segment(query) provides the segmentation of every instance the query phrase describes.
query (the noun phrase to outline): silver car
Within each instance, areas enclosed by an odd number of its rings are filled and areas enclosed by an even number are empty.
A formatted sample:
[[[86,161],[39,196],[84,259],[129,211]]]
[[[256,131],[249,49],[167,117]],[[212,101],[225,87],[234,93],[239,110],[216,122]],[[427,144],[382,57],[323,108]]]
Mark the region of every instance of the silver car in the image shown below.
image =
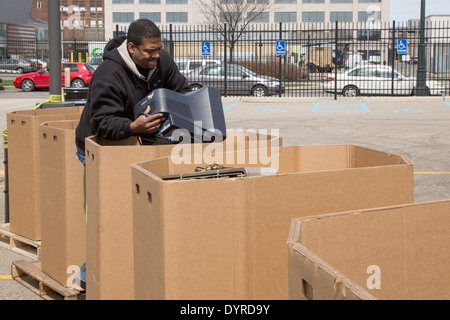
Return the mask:
[[[280,89],[280,84],[279,80],[268,76],[258,75],[250,70],[238,65],[232,64],[227,64],[227,80],[225,84],[225,72],[224,65],[217,65],[198,68],[186,75],[186,77],[190,85],[191,90],[197,90],[205,86],[216,87],[223,95],[225,92],[225,86],[226,84],[226,89],[227,95],[248,95],[260,97],[278,94]],[[284,93],[285,89],[284,83],[281,83],[281,93]]]
[[[370,65],[362,65],[337,74],[337,78],[334,74],[328,74],[328,80],[324,85],[325,92],[334,92],[335,88],[335,78],[336,82],[337,93],[347,97],[351,97],[363,95],[390,95],[394,88],[394,95],[414,95],[417,79],[418,78],[406,76],[388,66]],[[445,89],[441,82],[428,80],[426,81],[427,95],[440,95]]]
[[[92,58],[89,62],[89,64],[95,69],[97,69],[99,65],[103,62],[103,58],[101,57],[96,57]]]
[[[15,71],[20,74],[24,73],[35,72],[41,68],[41,65],[28,61],[24,59],[6,59],[0,61],[0,70],[8,70]]]

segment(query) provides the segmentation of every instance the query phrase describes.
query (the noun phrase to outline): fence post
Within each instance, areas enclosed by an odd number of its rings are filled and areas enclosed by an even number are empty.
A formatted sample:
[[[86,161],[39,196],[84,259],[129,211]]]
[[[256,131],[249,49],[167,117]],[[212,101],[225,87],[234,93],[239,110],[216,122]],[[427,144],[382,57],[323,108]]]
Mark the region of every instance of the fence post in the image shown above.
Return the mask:
[[[282,58],[280,54],[279,61],[279,97],[281,97],[281,92],[282,84],[281,86],[282,78]],[[280,22],[279,25],[279,40],[282,40],[282,22]]]
[[[337,100],[337,71],[338,53],[338,21],[335,21],[335,63],[334,61],[335,69],[335,85],[334,96],[334,100]]]
[[[392,74],[391,85],[391,96],[395,95],[394,94],[394,68],[395,52],[396,28],[396,22],[394,19],[393,24],[392,40],[392,44],[391,63]]]
[[[224,96],[227,97],[227,25],[228,24],[224,23]]]
[[[172,24],[170,24],[169,27],[169,50],[170,54],[172,57],[173,59],[174,55],[174,48],[173,37],[173,33]]]

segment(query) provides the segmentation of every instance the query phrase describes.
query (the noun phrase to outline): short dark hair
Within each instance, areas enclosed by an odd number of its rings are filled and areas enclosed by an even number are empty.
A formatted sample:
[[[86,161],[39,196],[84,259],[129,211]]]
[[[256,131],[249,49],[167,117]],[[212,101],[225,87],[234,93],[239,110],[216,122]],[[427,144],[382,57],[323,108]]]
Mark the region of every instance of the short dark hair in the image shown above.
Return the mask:
[[[136,46],[140,45],[142,38],[154,38],[161,37],[161,30],[157,27],[155,23],[150,20],[146,19],[139,19],[132,22],[129,27],[127,34],[127,42],[132,42]]]

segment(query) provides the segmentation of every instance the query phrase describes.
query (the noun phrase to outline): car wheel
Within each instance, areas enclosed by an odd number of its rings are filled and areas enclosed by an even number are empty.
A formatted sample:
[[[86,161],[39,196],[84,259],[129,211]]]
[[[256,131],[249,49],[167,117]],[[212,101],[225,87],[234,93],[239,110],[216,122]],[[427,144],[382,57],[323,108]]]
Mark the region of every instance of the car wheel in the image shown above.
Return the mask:
[[[35,89],[35,85],[33,81],[29,79],[24,79],[21,84],[21,89],[22,87],[23,91],[28,92],[33,91]]]
[[[71,87],[74,87],[81,88],[85,87],[85,84],[83,80],[79,79],[74,79],[71,83]]]
[[[268,91],[266,87],[261,85],[258,85],[254,87],[251,92],[251,95],[257,97],[263,97],[268,95]]]
[[[355,97],[360,95],[360,92],[358,88],[354,86],[350,85],[352,86],[348,86],[343,89],[343,96],[348,97]]]
[[[24,69],[20,67],[19,67],[15,70],[18,71],[19,74],[23,74],[24,73]]]
[[[193,84],[195,85],[191,85],[190,88],[191,91],[196,91],[202,88],[202,86],[198,84]]]

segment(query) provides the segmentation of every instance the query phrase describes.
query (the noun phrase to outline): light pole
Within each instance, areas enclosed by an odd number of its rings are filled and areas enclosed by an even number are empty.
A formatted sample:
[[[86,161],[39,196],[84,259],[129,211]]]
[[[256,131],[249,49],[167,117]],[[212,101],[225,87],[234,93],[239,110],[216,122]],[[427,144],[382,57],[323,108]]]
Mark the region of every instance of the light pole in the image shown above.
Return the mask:
[[[425,0],[421,0],[421,5],[420,28],[420,38],[418,54],[418,68],[417,75],[416,96],[425,96],[428,94],[426,86],[426,63],[425,40]]]

